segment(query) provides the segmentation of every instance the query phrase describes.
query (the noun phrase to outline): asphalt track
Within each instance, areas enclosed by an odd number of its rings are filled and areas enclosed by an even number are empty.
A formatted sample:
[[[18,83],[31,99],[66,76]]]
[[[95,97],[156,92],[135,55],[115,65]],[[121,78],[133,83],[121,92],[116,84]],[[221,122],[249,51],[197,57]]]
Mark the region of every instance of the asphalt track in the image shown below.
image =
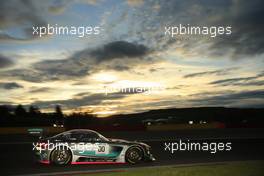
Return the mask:
[[[250,129],[243,130],[239,129],[240,130],[222,130],[218,131],[214,130],[207,130],[168,132],[122,132],[104,133],[104,135],[112,137],[144,141],[152,147],[154,156],[156,157],[157,161],[149,163],[144,163],[132,166],[127,164],[105,165],[70,165],[65,167],[39,164],[34,161],[32,150],[32,144],[29,137],[24,136],[1,136],[0,149],[1,153],[0,157],[1,161],[0,165],[1,175],[10,175],[33,174],[45,173],[46,174],[57,172],[78,171],[95,171],[109,169],[120,169],[130,167],[160,166],[165,165],[185,164],[196,163],[224,162],[231,161],[256,160],[264,160],[264,133],[263,129],[254,130]],[[232,151],[219,151],[214,154],[207,151],[177,151],[172,154],[168,151],[164,151],[165,146],[164,142],[174,142],[180,140],[178,139],[185,140],[189,139],[192,142],[205,142],[209,143],[214,142],[224,142],[222,143],[231,142],[232,144]]]

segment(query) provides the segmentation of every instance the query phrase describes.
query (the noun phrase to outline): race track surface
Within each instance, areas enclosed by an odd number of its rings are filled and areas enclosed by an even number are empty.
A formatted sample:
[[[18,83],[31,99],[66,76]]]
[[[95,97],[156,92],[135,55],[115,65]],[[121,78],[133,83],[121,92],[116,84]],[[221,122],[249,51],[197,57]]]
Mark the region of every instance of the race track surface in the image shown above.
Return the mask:
[[[25,137],[11,136],[2,136],[0,144],[1,154],[1,175],[13,175],[28,174],[49,173],[56,172],[97,170],[106,169],[115,169],[131,167],[137,167],[179,164],[199,163],[216,162],[235,161],[250,160],[264,160],[264,143],[263,130],[243,130],[238,133],[230,131],[219,131],[205,130],[207,131],[169,132],[160,132],[162,133],[155,132],[155,136],[146,132],[126,133],[117,132],[113,133],[108,133],[110,137],[116,137],[128,139],[132,139],[137,138],[152,146],[154,156],[156,157],[157,161],[149,163],[144,163],[132,166],[127,164],[109,165],[72,165],[60,167],[60,166],[46,165],[35,163],[32,150],[32,141],[27,141],[31,138]],[[219,151],[214,154],[207,151],[177,151],[172,154],[164,150],[164,142],[178,141],[180,139],[185,140],[189,139],[193,142],[209,142],[207,143],[216,142],[232,142],[232,151]]]

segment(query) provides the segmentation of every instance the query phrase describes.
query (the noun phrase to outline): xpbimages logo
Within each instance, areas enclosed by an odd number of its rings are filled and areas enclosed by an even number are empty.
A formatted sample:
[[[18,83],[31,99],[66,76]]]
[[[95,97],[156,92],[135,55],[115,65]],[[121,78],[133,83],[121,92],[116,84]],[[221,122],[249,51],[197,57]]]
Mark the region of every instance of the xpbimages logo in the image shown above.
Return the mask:
[[[167,26],[163,29],[165,29],[165,36],[175,37],[179,35],[207,35],[211,37],[212,38],[223,35],[231,35],[232,33],[232,27],[230,26],[192,26],[189,24],[186,25],[180,24],[177,26]]]
[[[231,151],[232,149],[232,143],[230,142],[225,143],[223,142],[191,142],[190,140],[184,141],[180,140],[176,142],[165,142],[164,145],[164,151],[169,152],[172,154],[178,151],[202,151],[209,152],[213,154],[217,153],[219,151]]]
[[[103,29],[98,26],[77,26],[79,27],[73,26],[60,26],[57,24],[53,25],[47,24],[47,26],[33,26],[32,29],[32,35],[40,37],[42,37],[46,35],[67,35],[72,36],[83,37],[91,35],[99,35]]]
[[[99,148],[99,152],[101,147],[102,146],[91,143],[81,143],[83,142],[76,144],[77,143],[72,143],[62,142],[56,143],[50,142],[48,139],[48,141],[44,143],[32,143],[33,147],[32,150],[41,152],[44,151],[62,150],[66,150],[69,149],[73,150],[77,150],[80,152],[78,153],[83,153],[85,151],[98,151],[98,147]]]

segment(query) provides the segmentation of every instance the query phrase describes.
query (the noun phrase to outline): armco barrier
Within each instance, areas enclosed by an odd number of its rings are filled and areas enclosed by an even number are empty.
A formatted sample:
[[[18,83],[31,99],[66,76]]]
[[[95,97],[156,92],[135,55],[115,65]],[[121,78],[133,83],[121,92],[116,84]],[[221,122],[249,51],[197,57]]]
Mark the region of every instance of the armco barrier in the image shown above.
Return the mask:
[[[213,123],[199,124],[167,124],[153,125],[147,126],[147,131],[171,131],[175,130],[192,129],[212,129],[225,128],[225,125],[223,123],[217,122],[211,122]]]
[[[153,125],[149,126],[139,125],[132,126],[127,125],[113,126],[110,125],[86,126],[82,128],[98,131],[168,131],[186,129],[210,129],[225,128],[225,124],[218,122],[212,122],[214,123],[200,124],[169,124]],[[43,133],[48,134],[54,134],[62,132],[70,129],[74,129],[74,127],[67,128],[59,127],[4,127],[0,128],[0,135],[3,134],[29,134],[31,129],[32,131],[37,130],[41,130]]]
[[[65,128],[59,127],[1,127],[0,130],[0,135],[3,134],[29,134],[29,129],[43,129],[41,130],[45,133],[53,134],[58,133],[65,131]]]
[[[84,126],[81,128],[88,129],[89,129],[97,131],[145,131],[146,129],[146,127],[142,124],[143,125],[139,124],[140,125],[120,125],[116,126],[110,125],[90,125]],[[74,127],[68,127],[67,130],[76,128]]]

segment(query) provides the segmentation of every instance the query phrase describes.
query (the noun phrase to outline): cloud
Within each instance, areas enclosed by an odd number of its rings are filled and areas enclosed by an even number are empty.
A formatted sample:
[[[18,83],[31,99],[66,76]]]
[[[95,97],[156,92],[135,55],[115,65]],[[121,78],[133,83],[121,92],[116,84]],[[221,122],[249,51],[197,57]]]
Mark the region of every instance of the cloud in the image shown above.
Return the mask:
[[[54,4],[56,5],[52,5],[48,8],[49,12],[53,13],[54,14],[61,14],[66,10],[67,6],[66,4]],[[65,0],[64,2],[66,2]]]
[[[99,3],[99,1],[97,0],[83,0],[85,1],[80,1],[83,2],[88,3],[90,5],[95,5]]]
[[[197,77],[211,75],[219,75],[217,76],[221,75],[225,75],[229,73],[229,72],[238,69],[234,67],[234,68],[221,69],[219,70],[211,71],[201,72],[189,74],[185,75],[184,78],[188,78]]]
[[[144,4],[144,0],[127,0],[127,4],[130,6],[135,7],[140,6]]]
[[[5,106],[10,105],[15,103],[8,101],[0,101],[0,105],[3,106]]]
[[[23,86],[15,82],[0,82],[0,88],[9,90],[14,89],[23,88]]]
[[[117,58],[131,58],[140,57],[146,55],[148,50],[144,45],[137,44],[131,43],[124,41],[114,41],[116,42],[112,42],[105,45],[101,48],[96,49],[92,51],[91,52],[90,54],[96,58],[98,62],[109,60]],[[83,54],[81,53],[77,53],[81,55]]]
[[[30,93],[37,93],[50,92],[52,89],[48,87],[42,87],[40,88],[33,88],[33,89],[28,92]]]
[[[229,106],[236,106],[241,107],[248,106],[255,107],[250,105],[255,105],[264,107],[263,98],[264,100],[264,90],[260,89],[262,90],[258,90],[244,91],[233,93],[220,95],[216,96],[212,96],[194,100],[192,100],[192,102],[196,102],[201,105],[220,106],[224,106],[222,105]]]
[[[236,83],[232,85],[239,86],[263,86],[264,84],[264,80],[259,80],[261,81],[252,81],[244,83]]]
[[[0,40],[3,41],[11,41],[24,40],[22,39],[18,39],[20,38],[13,37],[5,33],[0,33]]]
[[[230,85],[237,86],[242,85],[247,86],[252,85],[252,86],[256,85],[254,86],[262,85],[263,83],[263,81],[261,80],[257,80],[255,79],[262,78],[264,76],[263,72],[260,73],[254,76],[246,77],[235,78],[223,79],[211,82],[210,83],[210,84],[215,85],[229,86]]]
[[[253,56],[261,54],[264,52],[263,43],[264,45],[264,38],[263,34],[264,26],[264,18],[263,20],[264,8],[260,8],[264,6],[264,1],[258,0],[250,2],[246,0],[237,0],[233,1],[232,5],[222,18],[221,24],[228,23],[232,26],[233,30],[233,34],[229,37],[225,37],[217,39],[210,49],[219,50],[223,53],[225,49],[232,48],[233,50],[233,57],[237,58],[245,56]]]
[[[2,77],[6,77],[12,79],[19,79],[31,82],[41,82],[45,81],[58,80],[58,78],[56,78],[56,75],[50,75],[40,72],[36,70],[32,69],[28,68],[30,69],[14,69],[3,72],[0,72],[0,74]]]
[[[131,96],[136,94],[140,94],[146,92],[145,88],[136,87],[130,88],[129,87],[125,88],[128,92],[121,92],[123,91],[115,92],[99,93],[82,92],[74,95],[73,98],[65,100],[44,101],[36,101],[31,104],[33,104],[38,106],[42,108],[48,108],[53,107],[53,106],[58,104],[68,109],[72,109],[91,105],[108,104],[108,103],[112,104],[114,101],[118,101],[128,96]],[[133,90],[135,91],[133,93],[132,89]]]
[[[51,60],[46,60],[34,63],[30,68],[24,69],[17,69],[11,70],[1,73],[1,76],[14,77],[24,80],[32,82],[38,82],[60,80],[75,79],[86,76],[101,70],[109,70],[123,71],[128,70],[132,68],[137,65],[149,63],[154,62],[151,58],[148,57],[149,51],[144,45],[140,45],[124,41],[117,41],[109,43],[97,48],[93,49],[89,48],[79,51],[75,53],[67,59]]]
[[[13,65],[14,65],[13,61],[10,59],[4,56],[0,55],[0,69],[3,68],[9,67]]]
[[[72,109],[70,108],[76,108],[84,106],[95,105],[101,104],[104,100],[112,101],[124,98],[126,96],[125,94],[113,93],[107,95],[100,93],[93,94],[87,93],[84,93],[80,94],[76,94],[74,98],[65,100],[46,101],[36,101],[31,104],[33,104],[38,106],[42,108],[48,108],[53,107],[53,106],[58,104],[66,108]]]
[[[13,41],[18,40],[27,40],[36,38],[32,35],[32,28],[28,26],[30,25],[35,26],[44,26],[46,25],[46,21],[41,14],[45,11],[45,4],[38,1],[38,2],[30,0],[11,0],[9,1],[0,1],[0,28],[3,32],[4,31],[12,27],[16,27],[21,33],[22,31],[23,37],[19,37],[7,34],[1,34],[0,40],[1,39]]]
[[[264,42],[264,37],[263,33],[264,29],[264,20],[263,16],[264,12],[263,5],[264,7],[264,1],[260,0],[253,1],[243,0],[227,0],[217,1],[205,0],[201,1],[191,0],[185,1],[175,0],[173,1],[160,1],[158,11],[153,11],[152,7],[158,3],[155,1],[146,1],[144,4],[143,9],[137,9],[137,14],[135,15],[134,22],[139,29],[136,31],[141,31],[138,36],[141,40],[147,42],[148,46],[152,45],[161,50],[168,49],[174,49],[175,52],[186,56],[201,56],[211,58],[220,57],[227,57],[234,59],[247,58],[251,56],[257,56],[263,54],[264,50],[263,46]],[[164,36],[164,27],[180,26],[178,24],[194,26],[204,26],[208,27],[215,26],[232,26],[232,35],[220,35],[214,38],[210,38],[209,36],[187,35],[183,35],[172,38],[168,36]]]
[[[39,16],[39,12],[40,12],[38,8],[32,1],[28,0],[22,0],[24,1],[18,0],[11,0],[9,1],[1,1],[0,4],[1,9],[0,12],[0,17],[1,21],[0,23],[0,27],[3,28],[9,27],[15,25],[15,26],[27,23],[28,22],[32,23],[30,24],[35,24],[39,25],[41,24],[45,24],[44,20]]]

